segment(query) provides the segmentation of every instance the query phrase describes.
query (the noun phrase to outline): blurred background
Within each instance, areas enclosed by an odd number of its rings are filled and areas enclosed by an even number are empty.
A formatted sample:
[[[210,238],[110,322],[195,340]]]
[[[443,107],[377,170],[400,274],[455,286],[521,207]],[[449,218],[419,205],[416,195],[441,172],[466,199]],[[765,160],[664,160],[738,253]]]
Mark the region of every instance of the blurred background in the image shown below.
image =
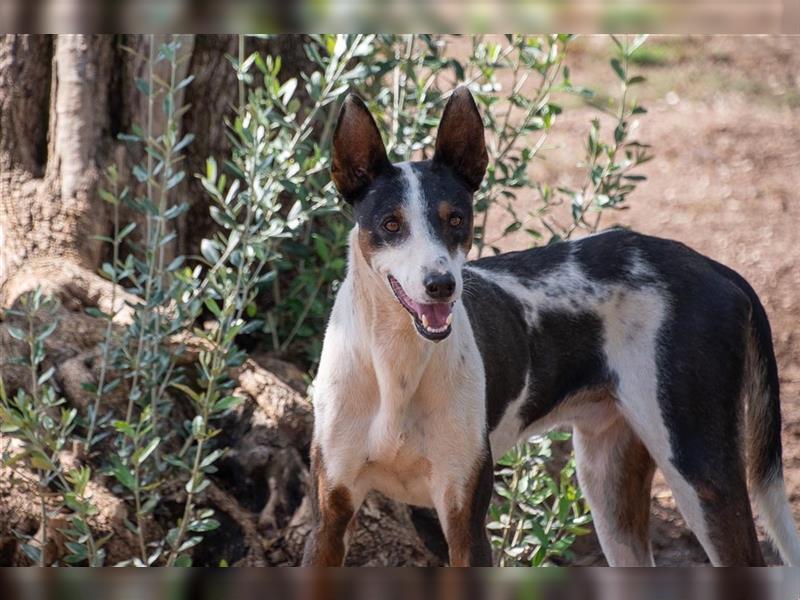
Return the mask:
[[[549,0],[498,1],[474,0],[440,3],[366,0],[267,1],[241,0],[221,3],[204,0],[156,0],[108,2],[101,0],[40,0],[33,2],[6,0],[0,7],[0,30],[49,32],[54,33],[120,31],[184,32],[201,31],[209,33],[261,31],[280,32],[325,31],[351,32],[380,30],[397,33],[415,31],[444,33],[462,31],[478,33],[569,31],[577,33],[607,32],[698,33],[800,33],[800,10],[794,0],[696,0],[692,2],[677,0]]]
[[[475,257],[578,237],[612,225],[677,239],[742,273],[759,293],[771,319],[782,384],[786,481],[796,518],[800,518],[800,246],[797,242],[800,180],[800,36],[472,35],[7,35],[0,37],[0,382],[0,564],[292,565],[298,562],[308,525],[307,478],[311,386],[327,314],[345,269],[346,237],[352,217],[329,183],[329,139],[340,102],[349,90],[359,93],[375,113],[392,159],[429,157],[441,109],[456,83],[469,84],[486,120],[491,169],[476,199]],[[497,564],[605,565],[574,477],[567,432],[525,444],[500,461],[490,525]],[[348,563],[441,565],[447,556],[434,516],[375,496],[362,509]],[[658,476],[654,488],[653,546],[657,565],[706,564],[707,558],[677,513],[669,491]],[[764,553],[773,564],[778,557],[765,542]]]

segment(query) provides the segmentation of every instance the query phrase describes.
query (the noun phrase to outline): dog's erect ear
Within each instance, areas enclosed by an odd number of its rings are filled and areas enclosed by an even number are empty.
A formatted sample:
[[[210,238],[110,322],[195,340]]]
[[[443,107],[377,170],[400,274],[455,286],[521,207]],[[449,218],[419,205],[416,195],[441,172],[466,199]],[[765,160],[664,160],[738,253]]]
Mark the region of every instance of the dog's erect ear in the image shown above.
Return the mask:
[[[335,185],[346,201],[352,202],[375,177],[391,166],[377,126],[363,101],[351,93],[345,100],[339,114],[333,138],[331,175]]]
[[[475,191],[480,187],[488,162],[488,156],[485,144],[483,123],[477,107],[467,87],[459,86],[453,93],[446,106],[439,126],[433,160],[448,166],[467,183],[471,190]]]

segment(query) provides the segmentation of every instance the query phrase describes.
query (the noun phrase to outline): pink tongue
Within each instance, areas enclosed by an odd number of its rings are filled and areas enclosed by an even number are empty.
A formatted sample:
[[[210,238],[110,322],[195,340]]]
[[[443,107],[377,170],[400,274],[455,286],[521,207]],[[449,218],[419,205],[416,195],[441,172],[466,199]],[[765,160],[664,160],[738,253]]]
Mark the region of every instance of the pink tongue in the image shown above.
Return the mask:
[[[439,329],[446,326],[447,317],[452,313],[452,306],[448,303],[437,303],[435,304],[418,304],[418,310],[420,318],[424,315],[426,317],[428,327],[434,329]]]

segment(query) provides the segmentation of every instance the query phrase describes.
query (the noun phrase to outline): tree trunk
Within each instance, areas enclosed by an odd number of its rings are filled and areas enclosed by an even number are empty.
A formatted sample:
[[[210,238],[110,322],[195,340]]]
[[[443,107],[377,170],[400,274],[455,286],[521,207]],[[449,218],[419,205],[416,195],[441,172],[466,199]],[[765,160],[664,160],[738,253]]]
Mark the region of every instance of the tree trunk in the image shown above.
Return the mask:
[[[52,36],[7,35],[0,38],[0,186],[0,304],[11,304],[21,294],[41,283],[56,293],[68,283],[53,267],[64,263],[87,270],[83,280],[99,288],[105,283],[94,279],[105,249],[96,236],[109,235],[112,228],[105,205],[99,195],[103,170],[114,162],[129,166],[140,158],[126,145],[116,140],[118,132],[129,130],[133,123],[144,123],[148,113],[147,99],[133,91],[134,78],[144,76],[145,62],[121,50],[122,43],[147,56],[151,36],[66,35]],[[158,101],[154,111],[154,131],[159,131],[164,118]],[[182,52],[192,53],[193,36],[180,36]],[[158,48],[164,36],[154,36],[153,45]],[[231,98],[228,90],[218,90],[218,96]]]
[[[98,196],[104,169],[117,163],[123,176],[142,158],[142,148],[117,140],[118,133],[130,132],[134,124],[145,126],[148,114],[148,99],[136,89],[135,79],[146,78],[146,62],[136,55],[147,56],[150,50],[151,36],[133,35],[0,35],[0,306],[12,304],[19,295],[39,284],[62,296],[63,278],[58,276],[58,266],[66,261],[89,272],[83,279],[90,283],[108,251],[95,237],[110,234],[112,227],[106,205]],[[204,189],[193,175],[204,170],[205,159],[213,155],[221,165],[230,150],[225,124],[239,100],[237,79],[227,57],[238,54],[238,35],[180,35],[181,53],[189,57],[178,76],[195,75],[194,81],[182,91],[191,109],[182,118],[181,131],[196,133],[196,140],[184,150],[186,177],[171,193],[171,202],[186,201],[191,208],[174,223],[177,240],[167,254],[196,254],[201,240],[213,231]],[[302,36],[288,35],[266,40],[247,38],[246,53],[258,50],[283,56],[283,77],[294,77],[307,66]],[[154,132],[160,131],[164,119],[160,102],[154,102]],[[156,50],[169,36],[155,35],[151,40]],[[124,210],[122,222],[136,221],[139,216]],[[135,193],[142,190],[129,176],[125,181]],[[163,63],[155,75],[167,76]],[[102,288],[103,280],[93,282],[94,288]]]

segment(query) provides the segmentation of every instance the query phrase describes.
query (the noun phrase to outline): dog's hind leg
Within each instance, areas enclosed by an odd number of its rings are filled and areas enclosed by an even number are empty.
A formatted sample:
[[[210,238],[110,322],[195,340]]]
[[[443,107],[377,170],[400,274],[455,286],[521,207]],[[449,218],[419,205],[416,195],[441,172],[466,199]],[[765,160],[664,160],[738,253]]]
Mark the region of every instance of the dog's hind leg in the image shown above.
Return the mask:
[[[607,561],[612,566],[654,566],[649,535],[651,486],[655,465],[646,448],[621,416],[601,431],[592,430],[588,427],[576,426],[573,439],[578,475],[582,490],[589,503],[593,517],[594,526]]]
[[[686,406],[692,407],[697,405],[685,400],[672,400],[666,403],[671,408],[663,411],[655,398],[649,398],[650,409],[644,411],[641,406],[648,406],[647,395],[642,393],[638,412],[625,412],[626,419],[650,453],[670,488],[681,513],[713,564],[719,566],[762,566],[764,562],[758,542],[746,484],[743,452],[739,443],[741,435],[735,410],[736,398],[726,403],[707,400],[705,407],[709,412],[696,419],[682,410]],[[623,407],[630,402],[624,393],[621,399]],[[701,390],[689,397],[702,397]],[[681,408],[672,412],[671,407]]]
[[[681,471],[671,463],[659,465],[672,492],[681,513],[706,552],[713,565],[718,566],[764,566],[764,560],[758,542],[750,502],[747,491],[743,469],[728,469],[723,461],[716,461],[708,455],[698,459],[719,467],[716,475],[711,477],[687,470]]]
[[[745,421],[742,388],[750,304],[746,297],[722,284],[715,294],[688,295],[675,288],[667,301],[658,290],[646,290],[636,294],[629,292],[630,314],[649,315],[636,328],[621,322],[610,323],[606,331],[606,354],[609,368],[617,377],[615,395],[624,418],[648,450],[672,490],[679,509],[714,565],[757,566],[765,564],[758,542],[746,485],[744,453]]]
[[[664,411],[651,397],[652,409],[625,415],[627,420],[647,448],[666,479],[681,513],[713,564],[717,566],[762,566],[764,562],[758,542],[746,484],[744,458],[740,442],[739,419],[736,414],[736,397],[727,402],[711,398],[710,391],[703,405],[708,413],[694,416],[686,407],[692,408],[701,404],[678,398],[665,401],[668,408]],[[704,390],[698,387],[697,393],[687,395],[692,398],[702,398]],[[646,407],[646,396],[642,394],[640,403]],[[627,396],[623,395],[621,403],[626,404]]]

